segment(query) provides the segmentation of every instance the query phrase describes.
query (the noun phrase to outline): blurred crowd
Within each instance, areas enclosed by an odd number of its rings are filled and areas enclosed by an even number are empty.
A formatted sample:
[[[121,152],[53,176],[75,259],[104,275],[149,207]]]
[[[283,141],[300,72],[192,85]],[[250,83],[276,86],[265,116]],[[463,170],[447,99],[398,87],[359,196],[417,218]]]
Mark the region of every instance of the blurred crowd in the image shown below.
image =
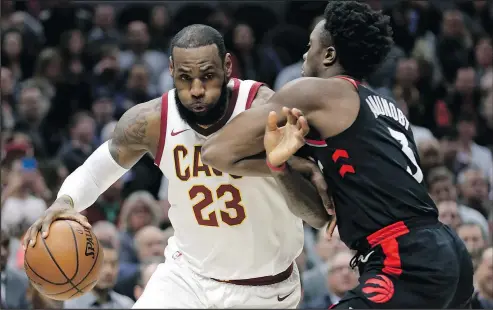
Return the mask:
[[[142,292],[155,267],[164,260],[163,252],[173,231],[168,219],[167,182],[149,156],[145,156],[131,170],[112,186],[85,212],[99,240],[104,241],[105,258],[100,280],[93,291],[79,298],[63,303],[47,299],[30,286],[23,271],[22,235],[53,201],[64,178],[79,166],[102,143],[110,138],[117,120],[129,107],[156,97],[174,87],[168,69],[170,38],[184,26],[194,23],[210,24],[224,34],[226,45],[234,60],[234,77],[262,81],[276,90],[300,76],[302,61],[311,28],[319,21],[326,3],[322,1],[285,1],[283,15],[260,3],[245,2],[233,8],[222,2],[217,5],[182,2],[180,8],[172,12],[167,5],[74,3],[68,0],[26,1],[1,1],[1,230],[1,308],[130,308]],[[460,0],[444,9],[424,1],[393,1],[391,6],[383,6],[380,0],[366,0],[374,9],[383,10],[391,19],[396,45],[380,68],[364,83],[396,101],[411,122],[429,192],[438,205],[440,221],[453,227],[466,244],[475,265],[475,283],[474,308],[493,308],[493,250],[491,246],[493,227],[493,45],[493,2]],[[303,299],[299,308],[326,309],[357,283],[358,274],[348,266],[353,254],[339,239],[337,229],[331,242],[325,239],[324,234],[306,226],[305,231],[305,247],[297,262],[302,275]]]

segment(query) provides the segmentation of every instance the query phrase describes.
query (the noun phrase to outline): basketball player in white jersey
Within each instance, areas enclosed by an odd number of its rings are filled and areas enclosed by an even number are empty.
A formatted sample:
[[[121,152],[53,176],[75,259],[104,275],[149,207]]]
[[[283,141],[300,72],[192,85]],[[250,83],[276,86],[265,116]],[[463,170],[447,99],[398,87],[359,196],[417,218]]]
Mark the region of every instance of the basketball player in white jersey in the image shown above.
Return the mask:
[[[175,232],[165,251],[166,261],[157,268],[134,308],[296,308],[300,299],[300,278],[294,261],[303,248],[303,229],[301,219],[292,214],[268,169],[263,177],[236,176],[223,173],[203,164],[201,160],[201,146],[207,138],[240,113],[255,105],[264,104],[274,92],[259,82],[231,79],[231,57],[226,52],[222,36],[213,28],[202,25],[192,25],[181,30],[171,42],[170,70],[176,88],[156,99],[136,106],[127,111],[118,122],[111,140],[100,147],[75,171],[65,180],[58,194],[58,199],[30,229],[26,235],[25,246],[33,246],[38,230],[46,238],[50,223],[57,218],[73,219],[88,227],[87,221],[79,212],[92,205],[100,194],[132,167],[144,154],[149,153],[154,156],[156,164],[169,180],[170,219]],[[300,159],[299,170],[323,179],[317,167],[309,161]],[[323,181],[317,185],[325,193]],[[321,221],[311,225],[320,226],[326,223]],[[251,158],[263,164],[265,159]]]

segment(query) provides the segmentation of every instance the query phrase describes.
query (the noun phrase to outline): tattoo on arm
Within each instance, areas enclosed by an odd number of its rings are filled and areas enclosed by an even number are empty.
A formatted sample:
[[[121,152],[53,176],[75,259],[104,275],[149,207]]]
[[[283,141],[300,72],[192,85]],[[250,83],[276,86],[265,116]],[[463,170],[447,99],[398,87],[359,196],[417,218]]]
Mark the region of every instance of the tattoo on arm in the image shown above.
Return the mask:
[[[153,101],[135,106],[127,111],[118,122],[113,133],[112,139],[110,143],[110,152],[115,161],[124,167],[128,166],[128,162],[137,161],[145,152],[149,151],[151,145],[152,137],[150,137],[150,127],[151,119],[157,115],[160,115],[159,112],[161,108],[160,100]]]

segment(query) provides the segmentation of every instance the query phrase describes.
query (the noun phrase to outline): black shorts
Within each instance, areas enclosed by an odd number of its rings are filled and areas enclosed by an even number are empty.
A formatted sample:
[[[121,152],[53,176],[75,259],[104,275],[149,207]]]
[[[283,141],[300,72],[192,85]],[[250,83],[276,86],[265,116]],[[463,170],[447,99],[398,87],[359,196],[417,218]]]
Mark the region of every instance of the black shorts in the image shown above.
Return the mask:
[[[358,253],[355,257],[360,274],[359,285],[346,293],[339,303],[330,307],[336,309],[395,308],[442,308],[469,309],[473,290],[473,268],[471,259],[464,244],[460,239],[448,226],[435,222],[412,228],[411,224],[400,222],[388,226],[367,237],[368,249]]]

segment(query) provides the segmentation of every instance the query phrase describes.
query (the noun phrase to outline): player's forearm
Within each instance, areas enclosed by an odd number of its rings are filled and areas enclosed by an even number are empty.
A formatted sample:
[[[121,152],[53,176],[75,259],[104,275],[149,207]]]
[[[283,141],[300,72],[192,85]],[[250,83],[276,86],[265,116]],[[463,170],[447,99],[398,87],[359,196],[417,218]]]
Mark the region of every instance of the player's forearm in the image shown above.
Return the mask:
[[[272,174],[286,199],[289,208],[293,214],[301,218],[311,226],[315,228],[321,228],[330,220],[330,216],[327,212],[323,204],[323,202],[316,189],[309,180],[305,179],[300,173],[294,170],[288,165],[284,171],[271,173]]]

